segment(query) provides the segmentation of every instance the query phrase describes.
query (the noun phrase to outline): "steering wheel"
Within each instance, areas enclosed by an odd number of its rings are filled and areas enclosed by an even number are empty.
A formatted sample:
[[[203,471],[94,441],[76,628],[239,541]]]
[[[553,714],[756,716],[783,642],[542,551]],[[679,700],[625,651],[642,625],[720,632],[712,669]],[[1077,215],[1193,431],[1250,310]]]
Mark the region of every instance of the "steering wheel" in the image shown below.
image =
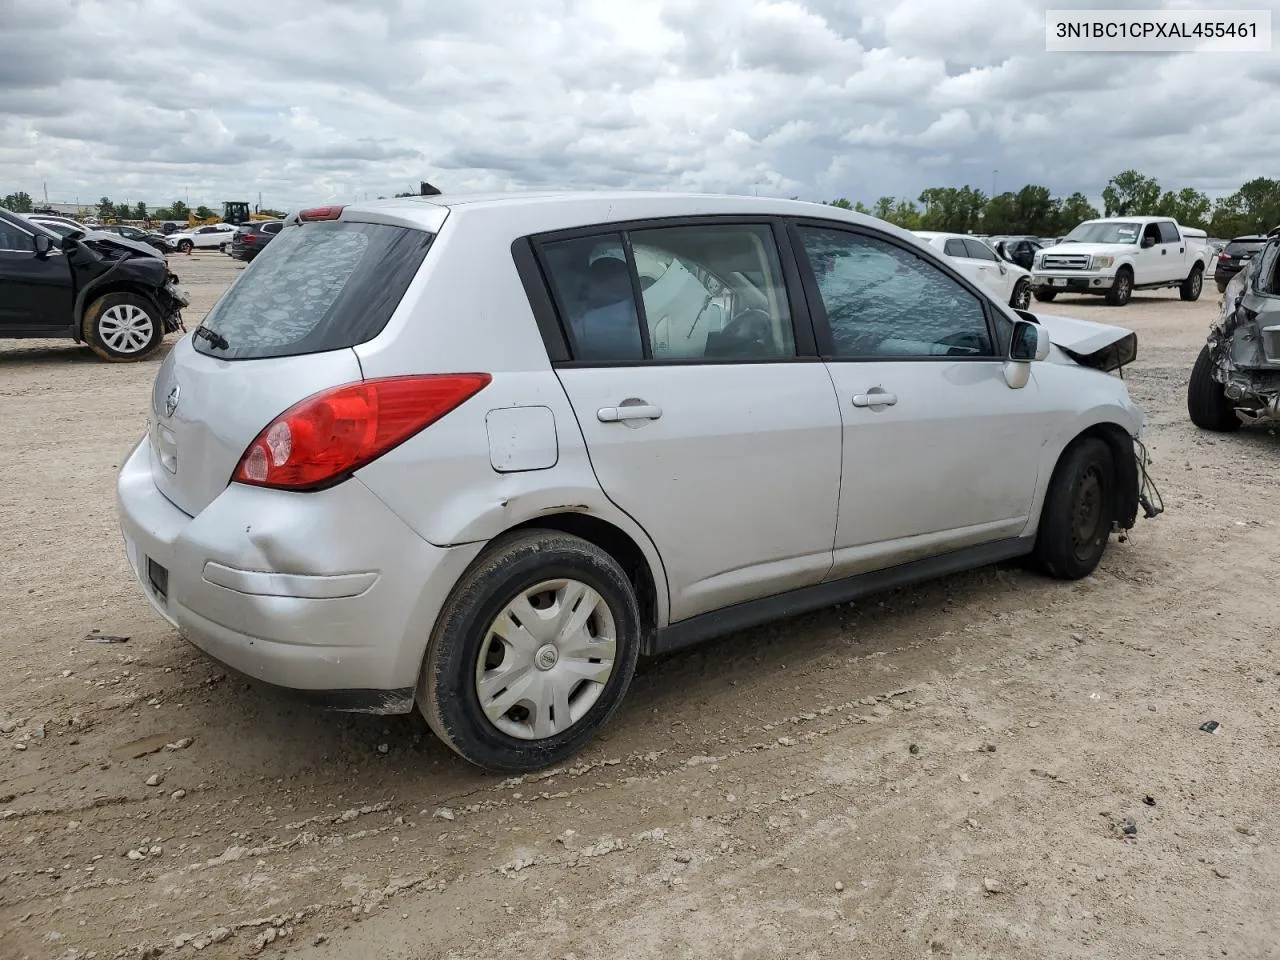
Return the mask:
[[[754,308],[748,308],[739,313],[726,324],[721,332],[722,337],[739,341],[753,342],[764,346],[772,340],[772,320],[767,312]]]

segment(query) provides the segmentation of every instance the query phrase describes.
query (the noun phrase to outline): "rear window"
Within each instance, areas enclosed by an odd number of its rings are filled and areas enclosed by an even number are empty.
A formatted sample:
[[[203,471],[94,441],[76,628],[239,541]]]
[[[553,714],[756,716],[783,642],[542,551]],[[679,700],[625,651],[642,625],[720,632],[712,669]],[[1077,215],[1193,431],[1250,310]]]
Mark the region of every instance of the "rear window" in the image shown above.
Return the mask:
[[[1234,257],[1238,257],[1242,254],[1254,254],[1263,248],[1266,242],[1262,241],[1251,242],[1247,241],[1242,242],[1236,241],[1232,241],[1225,246],[1224,251],[1227,255]]]
[[[196,351],[225,359],[254,359],[298,355],[347,348],[369,341],[382,331],[423,261],[434,235],[396,226],[333,221],[292,226],[281,231],[215,305],[202,324],[218,337],[192,337]]]

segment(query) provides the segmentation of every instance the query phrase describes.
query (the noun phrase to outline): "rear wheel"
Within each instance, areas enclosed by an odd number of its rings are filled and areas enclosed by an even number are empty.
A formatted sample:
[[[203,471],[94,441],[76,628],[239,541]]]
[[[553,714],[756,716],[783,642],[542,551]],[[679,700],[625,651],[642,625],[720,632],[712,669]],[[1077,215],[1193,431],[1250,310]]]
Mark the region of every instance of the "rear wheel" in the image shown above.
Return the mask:
[[[1057,295],[1057,291],[1046,288],[1035,288],[1033,293],[1036,300],[1042,302],[1053,302]]]
[[[1032,561],[1042,572],[1059,579],[1080,579],[1094,572],[1105,551],[1115,514],[1116,478],[1113,455],[1107,443],[1095,437],[1085,437],[1074,442],[1062,455],[1051,479],[1042,510]]]
[[[1126,268],[1121,268],[1118,272],[1111,287],[1106,294],[1106,302],[1113,306],[1125,306],[1131,298],[1133,289],[1133,276],[1131,271]]]
[[[1181,300],[1191,302],[1198,300],[1203,289],[1203,266],[1197,263],[1193,268],[1191,274],[1181,283],[1179,291]]]
[[[1206,344],[1197,358],[1189,379],[1187,393],[1187,404],[1189,416],[1193,424],[1199,428],[1217,432],[1232,432],[1239,429],[1242,423],[1225,394],[1222,385],[1212,378],[1213,363],[1210,348]]]
[[[588,541],[556,531],[525,531],[495,543],[462,578],[440,616],[430,642],[418,688],[418,704],[433,732],[459,755],[486,770],[509,773],[530,772],[564,760],[590,741],[619,705],[633,675],[639,652],[641,624],[634,588],[622,568],[608,553]]]
[[[1029,308],[1031,299],[1031,287],[1029,279],[1023,278],[1016,283],[1010,302],[1011,306],[1016,309],[1025,310]]]
[[[133,293],[112,293],[95,300],[85,312],[81,325],[82,339],[100,358],[112,362],[128,362],[144,359],[159,347],[164,337],[163,321],[156,306],[147,299]]]

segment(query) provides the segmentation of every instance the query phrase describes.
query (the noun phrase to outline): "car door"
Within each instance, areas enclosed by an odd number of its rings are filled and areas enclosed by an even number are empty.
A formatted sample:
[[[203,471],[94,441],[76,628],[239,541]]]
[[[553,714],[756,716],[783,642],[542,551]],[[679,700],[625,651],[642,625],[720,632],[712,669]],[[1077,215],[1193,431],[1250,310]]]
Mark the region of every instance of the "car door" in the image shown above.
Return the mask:
[[[956,270],[876,231],[819,221],[801,221],[792,228],[819,345],[835,385],[843,424],[842,480],[831,578],[841,578],[980,544],[1020,537],[1028,523],[1036,488],[1039,454],[1047,432],[1046,405],[1033,379],[1022,389],[1010,389],[1002,371],[1013,323]]]
[[[72,296],[72,277],[66,258],[57,246],[58,241],[50,236],[53,248],[45,255],[36,255],[35,233],[0,217],[0,332],[10,335],[45,330],[61,332],[69,327],[71,320]]]
[[[544,275],[548,277],[572,361],[557,365],[557,372],[576,414],[595,473],[606,495],[646,530],[663,558],[674,621],[730,605],[820,582],[830,569],[840,481],[842,424],[831,381],[816,353],[797,283],[784,283],[784,268],[796,276],[790,249],[776,242],[783,229],[767,220],[745,221],[704,218],[696,221],[656,222],[542,238],[536,244]]]
[[[1169,279],[1167,251],[1164,250],[1160,229],[1157,223],[1153,222],[1143,225],[1139,238],[1139,244],[1134,259],[1134,285],[1143,285],[1161,282]],[[1152,241],[1149,245],[1145,245],[1148,240]]]
[[[1157,225],[1159,230],[1162,250],[1161,261],[1166,279],[1185,279],[1190,272],[1192,257],[1188,254],[1187,245],[1173,221],[1160,221]]]
[[[990,278],[988,286],[1002,302],[1008,303],[1011,299],[1016,278],[1013,273],[991,248],[981,241],[965,237],[963,243],[969,258],[978,264],[984,275]]]

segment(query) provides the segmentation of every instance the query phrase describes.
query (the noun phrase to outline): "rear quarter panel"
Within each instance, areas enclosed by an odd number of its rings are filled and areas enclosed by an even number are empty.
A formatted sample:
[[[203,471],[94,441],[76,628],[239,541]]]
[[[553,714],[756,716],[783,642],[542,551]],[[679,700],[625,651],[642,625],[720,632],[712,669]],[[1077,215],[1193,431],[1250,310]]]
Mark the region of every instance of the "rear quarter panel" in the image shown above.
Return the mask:
[[[517,525],[556,513],[582,513],[610,522],[632,538],[647,558],[657,590],[659,624],[667,622],[668,602],[665,573],[658,552],[644,530],[605,496],[592,469],[580,426],[548,357],[509,249],[514,238],[540,229],[536,221],[525,224],[508,217],[502,230],[490,227],[484,218],[459,230],[464,218],[450,215],[396,312],[378,338],[355,348],[366,378],[419,373],[488,372],[494,378],[487,387],[436,423],[358,472],[359,478],[424,539],[439,546],[488,541]],[[493,468],[486,418],[491,411],[520,405],[549,408],[554,418],[555,465],[541,469],[501,473]]]

